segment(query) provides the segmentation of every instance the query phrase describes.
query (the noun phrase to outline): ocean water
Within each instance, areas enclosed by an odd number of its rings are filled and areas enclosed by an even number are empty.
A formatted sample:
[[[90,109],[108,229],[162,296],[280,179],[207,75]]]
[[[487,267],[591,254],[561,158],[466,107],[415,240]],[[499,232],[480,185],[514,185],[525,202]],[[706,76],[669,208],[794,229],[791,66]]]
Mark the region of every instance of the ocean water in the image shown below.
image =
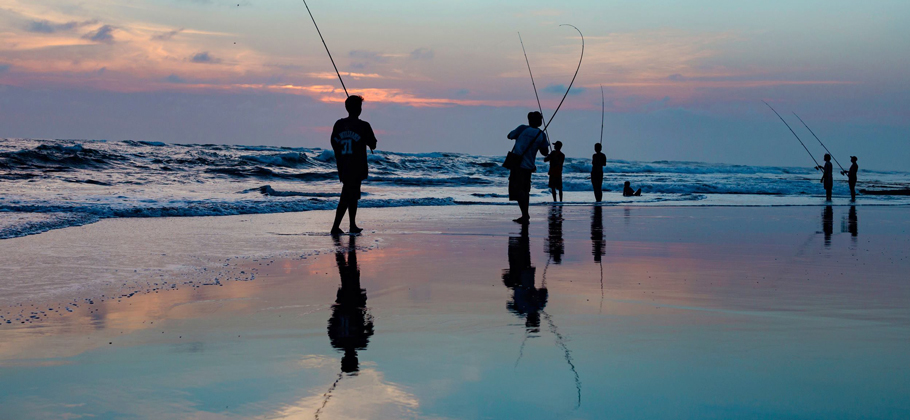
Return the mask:
[[[208,216],[308,211],[334,208],[340,190],[331,149],[217,145],[185,145],[133,141],[0,139],[0,240],[118,217]],[[742,205],[783,206],[824,204],[818,172],[812,168],[768,167],[669,161],[641,162],[614,160],[609,158],[604,177],[605,205]],[[361,207],[375,207],[507,204],[507,171],[500,165],[502,157],[447,153],[410,154],[379,151],[369,156],[371,170]],[[565,204],[588,204],[592,201],[589,159],[567,158],[564,170]],[[860,170],[860,188],[908,188],[910,173]],[[532,200],[539,204],[548,203],[546,164],[540,159],[533,183]],[[909,197],[863,197],[861,204],[910,204]],[[620,196],[623,181],[627,180],[644,191],[644,197],[628,198]],[[847,204],[847,182],[838,182],[835,187],[836,204]]]

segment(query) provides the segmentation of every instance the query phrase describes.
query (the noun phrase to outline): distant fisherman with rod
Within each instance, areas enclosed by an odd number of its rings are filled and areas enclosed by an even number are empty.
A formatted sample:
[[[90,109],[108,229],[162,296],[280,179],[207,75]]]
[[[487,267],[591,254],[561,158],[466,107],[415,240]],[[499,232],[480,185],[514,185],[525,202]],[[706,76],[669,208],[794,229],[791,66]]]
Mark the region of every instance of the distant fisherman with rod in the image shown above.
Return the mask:
[[[856,191],[855,189],[857,181],[857,174],[859,169],[856,156],[851,156],[851,160],[852,164],[848,171],[842,171],[842,174],[848,175],[848,182],[850,190],[851,196],[851,201],[854,202],[856,201]]]
[[[833,179],[833,165],[831,162],[831,154],[825,154],[824,159],[825,163],[823,167],[821,167],[823,171],[823,175],[821,181],[823,185],[826,192],[826,201],[832,201]]]

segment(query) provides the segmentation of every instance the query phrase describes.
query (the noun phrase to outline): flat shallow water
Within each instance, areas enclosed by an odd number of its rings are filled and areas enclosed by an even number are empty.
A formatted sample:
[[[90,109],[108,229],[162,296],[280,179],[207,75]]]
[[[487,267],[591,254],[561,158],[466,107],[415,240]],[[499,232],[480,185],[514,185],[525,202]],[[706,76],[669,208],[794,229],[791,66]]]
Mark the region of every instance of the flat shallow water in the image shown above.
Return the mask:
[[[387,209],[364,214],[371,234],[334,240],[305,234],[313,229],[305,223],[253,234],[234,218],[206,219],[222,224],[225,233],[211,242],[232,244],[215,248],[222,258],[244,256],[227,263],[232,273],[256,273],[255,281],[227,281],[215,286],[189,285],[185,277],[176,288],[93,302],[39,322],[0,326],[0,418],[164,418],[476,419],[871,418],[894,419],[910,417],[910,289],[905,276],[910,264],[910,223],[904,207],[764,208],[538,208],[527,231],[507,222],[510,214],[499,207]],[[21,247],[46,235],[61,242],[84,240],[125,221],[111,220],[80,228],[75,236],[68,229],[16,240]],[[257,252],[289,255],[281,258],[252,258]],[[158,255],[145,268],[164,264]],[[197,281],[211,280],[209,274],[196,273]]]

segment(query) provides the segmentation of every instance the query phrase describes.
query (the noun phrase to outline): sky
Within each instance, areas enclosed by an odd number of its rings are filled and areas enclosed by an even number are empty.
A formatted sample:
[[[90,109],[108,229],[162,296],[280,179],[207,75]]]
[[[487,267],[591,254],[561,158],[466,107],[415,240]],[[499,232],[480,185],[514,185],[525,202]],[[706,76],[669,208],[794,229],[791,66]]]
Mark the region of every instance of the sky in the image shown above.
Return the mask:
[[[400,152],[443,151],[502,156],[512,145],[505,135],[538,108],[517,33],[523,38],[546,118],[550,118],[575,71],[581,49],[579,33],[559,24],[572,23],[584,33],[585,51],[578,79],[549,129],[552,140],[561,140],[569,156],[588,157],[601,134],[601,85],[605,103],[603,144],[609,159],[695,161],[778,166],[813,166],[810,158],[789,131],[761,101],[768,101],[780,112],[819,160],[825,151],[792,113],[797,112],[842,163],[857,154],[864,169],[910,170],[910,1],[810,0],[732,2],[723,0],[587,1],[420,1],[310,0],[309,4],[350,92],[367,98],[362,118],[374,125],[381,149]],[[342,103],[345,96],[301,0],[0,0],[0,138],[128,139],[182,143],[259,144],[298,147],[327,147],[332,123],[346,115]]]

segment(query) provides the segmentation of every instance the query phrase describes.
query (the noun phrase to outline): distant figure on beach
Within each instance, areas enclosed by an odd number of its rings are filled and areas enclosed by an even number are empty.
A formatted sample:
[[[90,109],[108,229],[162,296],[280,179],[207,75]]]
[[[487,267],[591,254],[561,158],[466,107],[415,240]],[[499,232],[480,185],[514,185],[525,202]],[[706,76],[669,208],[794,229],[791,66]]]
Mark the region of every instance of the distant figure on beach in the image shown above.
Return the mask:
[[[331,137],[331,142],[334,153],[340,181],[343,185],[331,234],[338,235],[345,233],[340,229],[340,224],[347,210],[349,217],[349,232],[355,234],[363,231],[356,223],[356,217],[358,202],[361,197],[361,183],[368,178],[367,146],[371,151],[376,148],[377,142],[370,124],[359,119],[362,109],[363,97],[355,95],[346,98],[345,107],[350,116],[336,121]]]
[[[833,166],[831,162],[831,154],[825,154],[824,157],[825,163],[823,167],[823,176],[821,179],[823,185],[826,192],[826,201],[832,201],[833,179]]]
[[[562,176],[565,157],[564,153],[561,152],[562,145],[562,141],[557,141],[553,144],[554,150],[548,154],[543,160],[550,163],[548,174],[549,174],[549,186],[553,197],[553,201],[557,202],[557,190],[560,203],[563,199],[563,187]]]
[[[842,174],[848,176],[848,182],[850,190],[851,196],[851,201],[856,201],[856,191],[855,189],[857,181],[858,166],[857,161],[858,160],[856,156],[851,156],[851,160],[852,164],[848,171],[842,171]]]
[[[826,247],[830,246],[831,242],[831,237],[833,233],[833,226],[834,220],[833,209],[831,205],[828,205],[824,208],[822,217],[823,227],[823,231],[825,239],[824,241]]]
[[[510,170],[509,183],[509,200],[518,202],[521,212],[521,217],[513,221],[524,224],[529,222],[530,217],[528,211],[530,196],[532,173],[536,171],[536,157],[538,150],[543,156],[548,156],[550,145],[546,135],[540,128],[544,119],[540,112],[534,111],[528,114],[529,125],[521,125],[507,135],[509,139],[516,140],[511,153],[520,156],[520,164]]]
[[[640,187],[637,191],[632,189],[630,181],[625,181],[624,183],[623,194],[624,197],[641,196],[641,189]]]
[[[331,317],[328,322],[328,334],[332,347],[344,352],[341,362],[341,370],[345,373],[353,373],[359,371],[359,364],[357,351],[366,349],[370,337],[374,334],[373,318],[366,307],[367,296],[366,290],[361,288],[360,281],[360,271],[357,263],[355,237],[351,236],[347,249],[347,258],[345,258],[345,251],[340,241],[336,237],[336,261],[341,281],[341,286],[337,291],[335,303],[332,307]]]
[[[596,202],[602,202],[602,197],[603,169],[606,165],[607,161],[605,154],[601,153],[602,147],[601,143],[595,143],[594,148],[595,152],[592,157],[592,163],[591,180],[594,192]]]
[[[512,299],[507,304],[507,309],[515,315],[525,319],[525,326],[528,332],[539,333],[540,323],[540,313],[547,306],[548,292],[545,286],[536,288],[536,269],[532,264],[530,250],[530,243],[527,224],[522,224],[520,236],[516,237],[510,237],[508,243],[508,258],[509,268],[502,271],[502,279],[505,286],[513,291]]]

